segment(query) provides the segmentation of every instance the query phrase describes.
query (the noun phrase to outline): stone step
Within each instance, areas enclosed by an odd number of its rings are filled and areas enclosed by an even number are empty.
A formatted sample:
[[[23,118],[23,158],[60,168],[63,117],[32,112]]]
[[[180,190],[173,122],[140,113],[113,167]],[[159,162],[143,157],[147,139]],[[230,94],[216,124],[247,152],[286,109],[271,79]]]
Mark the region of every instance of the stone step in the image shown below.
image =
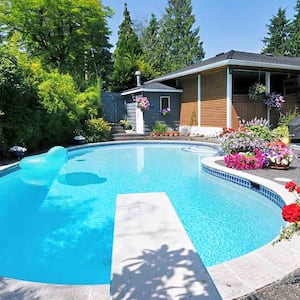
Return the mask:
[[[123,133],[125,134],[112,134],[112,140],[116,141],[127,140],[141,140],[145,139],[145,135],[141,134],[129,134]]]
[[[119,124],[111,124],[112,130],[111,128],[111,132],[112,134],[117,133],[125,133],[124,127]]]

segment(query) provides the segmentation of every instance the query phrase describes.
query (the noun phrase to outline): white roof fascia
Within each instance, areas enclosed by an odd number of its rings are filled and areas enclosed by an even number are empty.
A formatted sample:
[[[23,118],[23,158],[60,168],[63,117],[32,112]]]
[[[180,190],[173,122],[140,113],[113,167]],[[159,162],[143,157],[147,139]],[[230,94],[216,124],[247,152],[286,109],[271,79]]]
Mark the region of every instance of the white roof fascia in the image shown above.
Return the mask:
[[[140,88],[135,90],[130,91],[126,91],[120,94],[123,96],[132,94],[142,92],[154,92],[171,93],[181,93],[184,91],[181,89],[173,89],[175,90],[169,89],[158,89],[144,88]]]
[[[226,59],[228,60],[225,60],[210,64],[202,66],[176,73],[160,77],[159,78],[148,81],[147,83],[169,80],[185,76],[190,75],[212,69],[225,66],[229,66],[234,65],[248,67],[271,68],[278,69],[293,70],[300,71],[300,66],[290,65],[285,64],[267,63],[263,62],[247,61],[231,59]]]
[[[244,61],[231,59],[229,65],[236,65],[250,67],[270,68],[278,69],[293,70],[300,71],[300,66],[294,65],[281,64],[261,62],[249,61]]]
[[[173,74],[168,75],[160,77],[159,78],[148,81],[146,82],[148,83],[155,82],[163,80],[168,80],[189,75],[196,73],[199,73],[203,71],[207,70],[224,66],[228,65],[231,60],[230,59],[221,61],[215,63],[197,67],[192,69],[187,70]]]

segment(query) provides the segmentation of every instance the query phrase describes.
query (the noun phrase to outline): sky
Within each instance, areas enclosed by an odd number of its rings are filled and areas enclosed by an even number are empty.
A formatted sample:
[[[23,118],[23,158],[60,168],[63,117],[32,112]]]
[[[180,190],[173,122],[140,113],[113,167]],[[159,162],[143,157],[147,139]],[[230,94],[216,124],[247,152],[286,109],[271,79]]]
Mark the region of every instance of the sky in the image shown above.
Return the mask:
[[[288,19],[293,19],[295,12],[296,0],[192,0],[193,12],[195,16],[195,22],[194,26],[200,28],[200,40],[202,41],[206,59],[214,56],[219,53],[234,50],[259,53],[263,47],[262,39],[267,36],[268,31],[267,26],[270,22],[271,17],[276,15],[279,8],[286,9],[286,15]],[[118,28],[123,20],[124,3],[126,3],[133,22],[148,22],[152,13],[156,14],[157,19],[161,18],[165,11],[168,1],[164,0],[102,0],[102,4],[111,7],[115,13],[108,23],[112,32],[110,41],[114,46],[118,38]]]

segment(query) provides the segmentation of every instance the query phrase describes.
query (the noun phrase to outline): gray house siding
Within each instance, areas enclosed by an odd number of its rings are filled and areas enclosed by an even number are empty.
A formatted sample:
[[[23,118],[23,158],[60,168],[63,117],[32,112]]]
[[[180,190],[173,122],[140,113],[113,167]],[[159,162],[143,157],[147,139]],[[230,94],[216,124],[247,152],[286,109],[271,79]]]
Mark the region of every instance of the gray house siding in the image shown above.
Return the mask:
[[[144,96],[146,96],[150,102],[150,109],[144,112],[144,129],[146,134],[151,132],[156,120],[160,122],[167,125],[171,130],[178,130],[179,125],[180,121],[180,117],[181,93],[158,93],[160,92],[146,93],[145,91]],[[170,107],[171,111],[168,115],[164,116],[159,112],[160,108],[160,96],[170,96]]]
[[[176,93],[172,92],[170,93],[160,92],[144,92],[142,96],[147,97],[150,103],[150,109],[143,112],[144,120],[144,133],[148,135],[151,131],[156,121],[167,125],[170,130],[178,130],[180,123],[181,93]],[[131,122],[133,131],[135,129],[136,116],[135,113],[135,103],[132,99],[132,96],[127,95],[124,98],[127,103],[127,119]],[[171,111],[168,115],[164,116],[159,112],[160,108],[160,96],[170,96],[170,107]]]

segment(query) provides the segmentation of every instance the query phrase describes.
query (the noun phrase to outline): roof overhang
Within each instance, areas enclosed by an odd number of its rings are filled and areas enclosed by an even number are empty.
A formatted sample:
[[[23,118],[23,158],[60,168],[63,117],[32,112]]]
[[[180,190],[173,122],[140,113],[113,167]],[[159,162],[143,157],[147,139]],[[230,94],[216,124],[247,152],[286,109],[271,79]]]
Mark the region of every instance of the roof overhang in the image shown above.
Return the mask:
[[[142,88],[134,89],[136,90],[125,91],[120,94],[123,96],[139,93],[144,92],[152,92],[169,93],[181,93],[184,91],[181,89],[156,89],[146,88],[140,87]]]
[[[228,66],[238,66],[251,67],[271,69],[279,69],[284,70],[299,71],[300,73],[300,66],[294,65],[281,64],[261,62],[251,61],[238,60],[232,59],[228,59],[226,60],[225,60],[210,64],[193,68],[194,69],[190,69],[163,76],[157,78],[149,81],[147,83],[157,82],[170,80],[175,79],[182,77],[199,73],[209,70]]]

